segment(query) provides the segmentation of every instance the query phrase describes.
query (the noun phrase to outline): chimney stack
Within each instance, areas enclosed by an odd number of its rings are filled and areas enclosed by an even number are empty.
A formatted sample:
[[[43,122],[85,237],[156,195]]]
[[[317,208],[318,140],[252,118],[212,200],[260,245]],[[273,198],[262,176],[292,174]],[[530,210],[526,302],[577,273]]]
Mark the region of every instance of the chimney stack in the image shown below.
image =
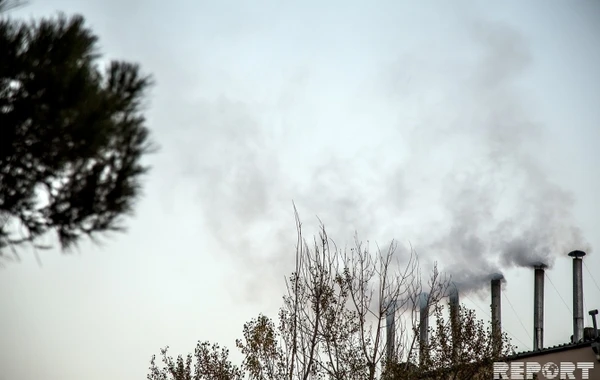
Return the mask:
[[[501,282],[504,276],[500,275],[496,275],[491,281],[491,297],[492,327],[492,332],[494,352],[498,356],[501,352],[502,343],[501,322]]]
[[[582,251],[576,250],[569,253],[568,255],[573,258],[573,342],[576,343],[583,339],[584,330],[583,307],[583,289],[582,266],[582,260],[586,253]]]
[[[420,347],[420,359],[422,364],[427,354],[426,349],[429,342],[428,330],[429,328],[429,293],[421,293],[420,297],[420,335],[419,339]]]
[[[541,263],[533,267],[535,268],[534,275],[534,327],[533,350],[541,350],[543,346],[544,311],[544,290],[545,270],[546,266]]]
[[[459,294],[458,289],[455,285],[451,285],[449,294],[450,312],[450,318],[452,334],[452,354],[453,360],[457,360],[458,356],[459,346],[460,323],[459,308]]]
[[[391,300],[388,304],[386,313],[386,329],[387,351],[387,357],[388,363],[393,361],[395,356],[395,320],[396,302]]]

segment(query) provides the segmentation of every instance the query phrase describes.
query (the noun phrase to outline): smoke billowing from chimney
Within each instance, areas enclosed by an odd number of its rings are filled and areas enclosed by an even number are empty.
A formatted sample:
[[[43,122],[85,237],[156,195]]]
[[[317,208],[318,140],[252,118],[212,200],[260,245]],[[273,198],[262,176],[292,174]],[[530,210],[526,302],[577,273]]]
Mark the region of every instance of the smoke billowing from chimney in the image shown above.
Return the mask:
[[[335,100],[348,108],[335,112],[326,104],[321,110],[310,98],[324,89],[310,80],[310,68],[304,68],[303,74],[282,85],[281,98],[264,103],[257,102],[252,89],[231,94],[249,94],[248,98],[221,97],[194,104],[195,114],[190,116],[198,133],[192,140],[186,135],[177,147],[188,170],[184,176],[195,182],[204,217],[202,225],[239,267],[241,275],[253,277],[252,296],[261,297],[257,289],[274,288],[262,271],[246,270],[255,267],[270,268],[275,279],[290,271],[295,239],[291,201],[296,199],[301,215],[319,215],[328,227],[330,235],[341,243],[355,231],[367,239],[382,231],[395,233],[384,237],[413,241],[425,260],[436,255],[442,264],[457,263],[449,272],[464,293],[485,289],[491,273],[513,266],[530,266],[533,261],[543,261],[552,266],[554,254],[582,242],[578,230],[572,226],[572,198],[548,179],[542,165],[530,156],[531,146],[540,143],[541,131],[516,83],[531,63],[530,47],[525,39],[509,26],[484,21],[476,25],[468,19],[461,23],[469,28],[471,41],[484,52],[476,64],[466,56],[451,76],[444,75],[456,57],[426,58],[430,65],[419,65],[403,61],[392,70],[379,69],[374,76],[383,77],[377,93],[359,99],[364,103],[381,96],[378,103],[361,104],[366,112],[376,114],[389,102],[390,115],[396,118],[399,97],[408,92],[429,97],[432,87],[428,78],[441,77],[434,90],[441,93],[446,112],[432,113],[428,104],[418,111],[417,129],[406,130],[407,122],[387,127],[399,130],[384,142],[394,141],[390,152],[365,146],[365,137],[349,136],[343,149],[354,150],[358,158],[349,160],[330,151],[337,135],[323,135],[320,130],[300,126],[327,114],[337,124],[351,122],[358,105],[351,98]],[[311,150],[313,165],[303,159],[279,159],[293,147],[322,144]],[[435,210],[444,209],[447,219],[433,228],[441,234],[433,237],[431,227],[440,217],[422,216],[421,204],[435,204]],[[393,164],[383,165],[397,149],[398,141],[406,146],[406,155]],[[416,83],[410,90],[397,85],[399,74]],[[398,223],[406,222],[413,230],[397,237]],[[400,57],[418,57],[419,52],[397,52]],[[294,128],[269,122],[276,119],[295,124]],[[304,135],[311,136],[301,143],[293,142]],[[417,203],[415,214],[410,216],[412,202]],[[437,202],[441,195],[431,189],[442,189],[440,208]],[[314,113],[308,120],[299,116]],[[420,200],[421,193],[426,193],[428,199]],[[436,162],[428,171],[427,162]],[[407,219],[399,222],[398,214]],[[355,170],[362,165],[365,171]]]
[[[491,280],[498,279],[503,280],[504,276],[496,266],[486,266],[478,268],[472,268],[466,269],[461,272],[456,266],[450,266],[449,271],[456,274],[452,274],[452,284],[458,291],[467,294],[472,293],[482,297],[487,297],[488,294],[487,287],[483,289],[482,284],[489,284]]]
[[[530,47],[522,35],[505,25],[474,25],[473,37],[481,42],[485,52],[481,65],[465,85],[475,107],[465,108],[465,114],[457,116],[458,120],[447,134],[464,143],[464,148],[475,146],[472,154],[465,154],[465,158],[448,178],[442,195],[451,226],[430,249],[443,252],[455,265],[448,269],[463,291],[467,292],[481,289],[487,282],[486,275],[492,272],[513,267],[530,267],[538,261],[552,266],[556,255],[573,246],[582,246],[584,242],[572,216],[573,200],[570,194],[549,179],[541,163],[530,154],[533,144],[541,143],[542,131],[529,110],[523,95],[516,87],[516,82],[531,64]]]

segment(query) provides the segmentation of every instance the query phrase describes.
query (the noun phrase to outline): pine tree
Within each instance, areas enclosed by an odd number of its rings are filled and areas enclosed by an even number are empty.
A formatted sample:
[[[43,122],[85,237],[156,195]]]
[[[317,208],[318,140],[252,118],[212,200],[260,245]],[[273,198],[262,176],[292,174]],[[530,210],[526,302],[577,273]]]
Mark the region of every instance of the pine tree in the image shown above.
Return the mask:
[[[13,20],[3,14],[0,20],[0,254],[23,243],[37,244],[42,235],[54,233],[64,250],[87,236],[93,238],[99,234],[123,229],[123,217],[132,212],[134,204],[140,193],[141,177],[148,169],[140,160],[153,149],[143,113],[144,101],[152,78],[141,74],[138,65],[119,61],[110,62],[103,71],[98,64],[97,36],[85,25],[83,16],[68,17],[64,15],[27,23]],[[15,2],[0,0],[0,11],[10,8]]]

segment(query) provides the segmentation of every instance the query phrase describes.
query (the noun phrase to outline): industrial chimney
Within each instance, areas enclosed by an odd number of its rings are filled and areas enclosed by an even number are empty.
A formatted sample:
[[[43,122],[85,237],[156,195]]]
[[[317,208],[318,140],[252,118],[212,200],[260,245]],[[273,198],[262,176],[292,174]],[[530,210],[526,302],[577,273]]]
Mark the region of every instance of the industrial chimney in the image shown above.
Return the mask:
[[[459,323],[460,319],[459,314],[459,294],[458,289],[455,285],[451,285],[449,293],[450,315],[451,328],[452,332],[452,356],[454,361],[458,358],[459,344],[459,340],[460,328]]]
[[[396,302],[397,301],[393,300],[388,302],[386,313],[386,329],[387,351],[387,359],[389,363],[394,359],[395,355],[395,321]]]
[[[495,275],[491,281],[491,301],[492,323],[492,334],[494,350],[495,354],[498,355],[501,353],[502,342],[501,325],[501,283],[503,276],[499,274]]]
[[[534,325],[533,350],[541,350],[543,346],[544,310],[544,288],[545,270],[546,266],[541,263],[534,267]]]
[[[420,357],[421,361],[423,361],[426,355],[426,349],[429,342],[428,330],[429,330],[429,293],[421,293],[420,298],[420,337],[419,335]]]
[[[575,250],[569,253],[568,255],[573,258],[573,342],[576,343],[583,339],[584,330],[583,307],[583,290],[582,267],[582,260],[586,253],[582,251]]]

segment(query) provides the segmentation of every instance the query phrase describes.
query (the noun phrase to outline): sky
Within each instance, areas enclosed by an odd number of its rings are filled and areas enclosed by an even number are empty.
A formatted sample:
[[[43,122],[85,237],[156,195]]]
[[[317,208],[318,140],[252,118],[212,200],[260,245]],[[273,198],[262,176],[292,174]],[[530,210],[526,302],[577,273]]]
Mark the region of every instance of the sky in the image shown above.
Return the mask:
[[[384,247],[392,239],[417,251],[425,270],[435,262],[466,289],[460,301],[488,320],[489,286],[485,276],[495,271],[504,272],[503,327],[520,350],[532,349],[533,272],[528,266],[535,261],[547,261],[545,346],[566,343],[572,333],[572,271],[569,250],[586,249],[584,272],[585,326],[592,325],[587,310],[600,307],[599,236],[597,227],[600,154],[595,145],[600,141],[600,5],[597,1],[394,1],[360,2],[193,1],[35,0],[10,14],[24,19],[81,13],[99,37],[104,58],[138,62],[155,80],[147,111],[148,125],[161,150],[146,161],[153,167],[127,233],[108,237],[101,246],[84,243],[76,253],[64,254],[57,250],[36,253],[24,247],[19,253],[20,261],[0,268],[0,342],[0,380],[43,379],[145,379],[151,356],[168,344],[173,354],[192,352],[198,339],[218,342],[234,351],[244,323],[262,312],[274,318],[281,302],[285,276],[291,273],[296,237],[293,203],[309,235],[317,231],[319,218],[339,245],[351,244],[353,234]]]

